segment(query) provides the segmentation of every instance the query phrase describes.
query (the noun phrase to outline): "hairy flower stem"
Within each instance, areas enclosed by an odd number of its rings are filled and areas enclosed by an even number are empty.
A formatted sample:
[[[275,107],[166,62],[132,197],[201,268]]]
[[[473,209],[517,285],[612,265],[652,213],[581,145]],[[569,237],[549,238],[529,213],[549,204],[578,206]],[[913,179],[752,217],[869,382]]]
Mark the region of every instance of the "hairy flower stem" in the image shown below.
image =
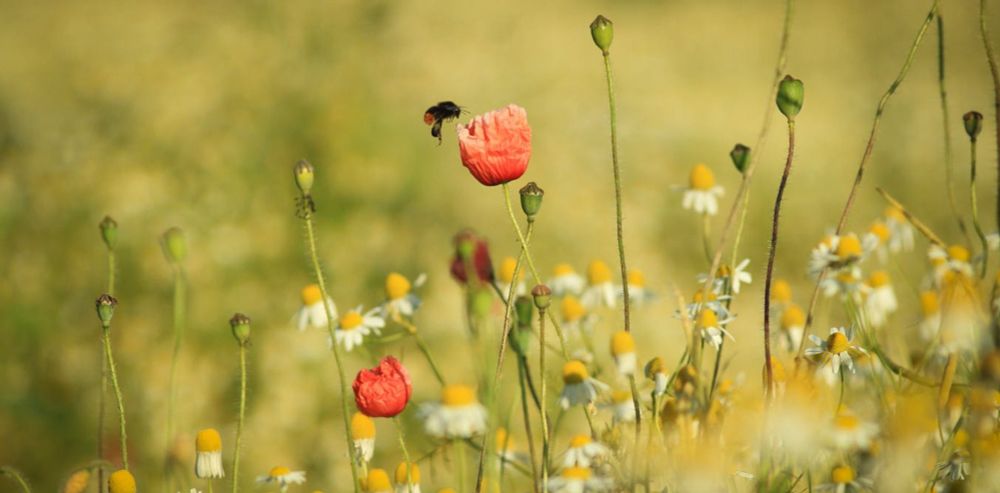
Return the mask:
[[[777,249],[780,213],[781,203],[793,161],[795,137],[795,131],[794,119],[789,118],[787,122],[788,126],[788,149],[786,161],[776,197],[772,219],[772,226],[764,291],[764,348],[765,370],[765,398],[770,400],[773,393],[773,371],[771,363],[770,334],[770,317],[771,313],[770,306],[774,261]]]
[[[631,468],[631,473],[632,477],[630,482],[632,491],[635,491],[638,483],[637,479],[639,475],[639,446],[641,435],[641,409],[639,400],[638,388],[636,382],[635,374],[629,374],[628,378],[634,411],[636,415],[636,420],[634,432],[634,439],[633,454]]]
[[[602,53],[606,78],[609,106],[613,173],[614,177],[616,208],[617,242],[619,255],[623,294],[623,306],[624,330],[630,333],[630,297],[627,274],[626,259],[623,234],[622,189],[618,153],[617,130],[617,120],[612,71],[610,61],[610,54],[608,50],[603,50]]]
[[[996,59],[989,36],[986,19],[986,0],[980,0],[979,18],[980,32],[983,40],[987,61],[989,66],[993,84],[994,94],[994,110],[995,126],[997,149],[997,162],[998,172],[1000,172],[1000,70],[998,70]],[[997,213],[998,229],[1000,229],[1000,175],[998,175],[997,190],[998,192],[996,209]]]
[[[346,446],[349,454],[354,492],[360,493],[360,486],[357,468],[356,450],[353,446],[351,439],[350,416],[347,400],[347,385],[339,345],[334,342],[331,346],[337,368],[340,391],[340,397],[342,416],[344,425]],[[325,301],[329,298],[325,280],[319,260],[316,244],[312,210],[308,208],[303,208],[307,242],[307,246],[316,279],[321,292],[321,299]],[[324,302],[323,304],[327,317],[328,330],[331,341],[335,341],[335,318],[328,303]],[[476,271],[468,271],[471,275]]]
[[[171,473],[171,457],[170,450],[174,434],[174,421],[176,394],[176,376],[179,356],[182,343],[186,316],[186,284],[183,269],[179,262],[174,262],[173,318],[173,333],[174,339],[168,385],[168,400],[166,424],[165,451],[163,466],[164,470],[163,490],[167,492],[174,489]]]
[[[532,480],[533,492],[538,493],[538,477],[544,477],[539,475],[538,466],[538,459],[536,453],[534,442],[534,436],[531,429],[531,425],[525,380],[525,375],[526,369],[523,360],[519,358],[518,363],[518,380],[520,392],[521,408],[531,464]],[[544,472],[544,456],[543,454],[542,466]],[[543,444],[546,438],[543,430]],[[545,351],[540,351],[543,355]]]
[[[543,493],[548,493],[548,478],[550,447],[550,432],[548,424],[547,405],[546,360],[546,353],[544,349],[546,333],[545,320],[545,314],[547,310],[543,308],[539,308],[539,334],[540,344],[539,357],[540,393],[541,395],[540,410],[542,433],[542,483]]]
[[[865,169],[873,151],[882,116],[889,100],[904,80],[911,66],[918,48],[925,34],[938,12],[940,0],[934,0],[910,47],[903,64],[897,76],[880,99],[878,103],[867,143],[858,167],[857,173],[834,234],[839,235],[843,230],[848,216],[864,174]],[[799,369],[812,321],[820,285],[826,276],[828,270],[824,268],[818,276],[806,314],[806,320],[803,331],[803,335],[798,348],[796,360],[796,370]]]
[[[988,255],[989,251],[988,242],[979,220],[976,186],[977,167],[976,166],[976,138],[971,138],[970,143],[970,197],[973,225],[981,244],[982,254],[980,274],[981,279],[985,277],[988,263]]]
[[[969,233],[958,207],[953,184],[952,154],[950,124],[951,120],[949,114],[945,81],[945,70],[944,27],[942,15],[938,12],[936,19],[938,47],[938,81],[943,128],[944,160],[947,197],[958,226],[967,243],[971,244]]]
[[[16,482],[18,483],[24,493],[31,493],[31,489],[29,485],[20,472],[13,468],[8,466],[3,466],[5,467],[0,467],[0,475],[6,475],[12,478]]]
[[[408,450],[406,446],[404,433],[405,429],[398,415],[392,418],[397,429],[397,434],[400,447],[406,466],[406,479],[407,487],[406,489],[408,493],[413,493],[412,464]]]
[[[122,458],[123,468],[129,470],[127,444],[126,421],[125,415],[123,397],[120,387],[110,339],[110,322],[104,322],[102,325],[102,334],[104,346],[104,351],[107,356],[106,363],[110,373],[112,385],[115,395],[119,417],[120,431],[120,443]]]
[[[104,459],[104,444],[105,424],[106,404],[108,381],[107,356],[103,343],[101,344],[100,355],[100,364],[101,368],[100,379],[100,388],[96,444],[98,461]],[[114,292],[116,276],[116,261],[114,249],[109,247],[107,251],[108,281],[108,286],[107,293],[114,297]],[[100,464],[97,467],[98,493],[104,492],[107,486],[104,479],[105,467]]]
[[[240,399],[238,416],[236,437],[233,460],[232,475],[232,489],[233,493],[237,493],[239,488],[239,468],[242,439],[245,417],[247,385],[246,356],[246,344],[241,343],[239,350],[240,372]]]

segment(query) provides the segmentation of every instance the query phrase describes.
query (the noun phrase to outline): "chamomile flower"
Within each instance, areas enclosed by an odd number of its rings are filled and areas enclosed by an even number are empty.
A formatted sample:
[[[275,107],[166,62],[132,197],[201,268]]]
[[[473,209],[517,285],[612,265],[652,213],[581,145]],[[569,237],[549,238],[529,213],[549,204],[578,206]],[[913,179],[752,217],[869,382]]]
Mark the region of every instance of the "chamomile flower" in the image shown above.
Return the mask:
[[[906,218],[901,209],[894,206],[890,206],[884,211],[885,225],[890,231],[888,243],[891,252],[896,253],[903,251],[911,251],[914,247],[914,228]]]
[[[610,396],[610,402],[601,407],[611,410],[613,423],[618,423],[635,422],[636,418],[635,407],[632,398],[631,392],[627,390],[613,390]]]
[[[397,467],[395,471],[394,477],[396,485],[395,489],[395,493],[420,493],[420,470],[417,464],[411,462],[407,468],[407,462],[401,462]]]
[[[587,286],[581,296],[581,301],[583,305],[591,309],[601,306],[614,308],[616,304],[617,290],[612,281],[612,272],[606,263],[599,260],[595,260],[588,265],[587,272]]]
[[[368,471],[367,477],[366,477],[361,480],[362,489],[367,493],[393,493],[393,488],[390,482],[389,475],[384,469],[378,468],[373,468]]]
[[[873,245],[873,249],[881,263],[887,262],[889,251],[889,242],[891,238],[891,232],[887,225],[880,221],[875,221],[869,228],[864,237],[864,243]]]
[[[846,493],[868,491],[870,487],[870,480],[857,478],[857,475],[854,469],[846,465],[841,465],[833,468],[830,475],[830,482],[818,485],[816,490],[823,492]]]
[[[295,471],[283,466],[275,466],[267,474],[258,476],[256,480],[259,483],[276,483],[280,486],[282,491],[286,490],[288,485],[293,484],[303,484],[306,480],[306,475],[305,471]]]
[[[496,429],[495,438],[496,455],[503,460],[509,462],[522,462],[527,459],[524,453],[517,450],[515,442],[505,427],[501,426]]]
[[[722,344],[723,336],[727,336],[731,340],[735,340],[731,334],[723,326],[733,319],[727,319],[720,320],[714,310],[703,308],[699,314],[697,320],[697,325],[704,340],[712,345],[717,351]]]
[[[669,381],[666,365],[663,359],[659,357],[655,357],[646,364],[644,370],[645,376],[654,382],[654,395],[659,397],[665,394],[667,389],[667,385]]]
[[[792,303],[792,290],[790,284],[784,279],[778,278],[773,281],[771,289],[771,298],[772,306],[780,308]]]
[[[586,284],[586,280],[574,270],[570,264],[564,263],[560,263],[555,266],[553,270],[553,275],[548,281],[547,286],[552,290],[553,294],[558,297],[570,294],[578,295],[583,290]]]
[[[584,467],[569,467],[560,472],[560,475],[549,479],[547,485],[547,489],[553,493],[577,493],[604,492],[611,491],[614,482],[611,479],[595,475],[591,469]]]
[[[704,309],[708,309],[714,312],[717,317],[728,318],[729,314],[724,302],[732,298],[727,295],[719,296],[717,293],[710,291],[706,297],[700,289],[694,295],[691,303],[686,305],[688,319],[695,319]]]
[[[195,443],[196,453],[195,474],[197,478],[222,478],[225,476],[222,462],[222,446],[221,437],[218,431],[211,428],[201,430],[197,433]]]
[[[357,460],[363,463],[370,462],[374,453],[376,430],[374,421],[367,416],[359,412],[355,412],[351,420],[351,430],[352,446],[355,448]]]
[[[426,403],[421,406],[421,413],[423,417],[425,430],[429,435],[440,438],[467,438],[481,434],[486,430],[487,411],[483,405],[478,402],[473,388],[465,385],[457,384],[452,384],[442,387],[440,402]]]
[[[596,400],[599,390],[606,390],[609,386],[590,377],[587,369],[583,362],[576,360],[570,360],[564,364],[562,374],[563,375],[564,387],[560,399],[560,404],[563,409],[567,409],[572,406],[580,404],[587,405],[592,403]]]
[[[818,276],[821,271],[828,269],[835,271],[856,267],[858,263],[864,260],[875,246],[869,237],[864,242],[856,235],[852,233],[838,236],[834,235],[827,236],[818,246],[814,248],[811,254],[809,266],[809,273],[814,276]]]
[[[562,327],[567,333],[574,334],[578,334],[584,330],[589,332],[594,322],[594,317],[578,298],[571,294],[567,294],[560,302],[560,312],[563,324]]]
[[[934,281],[939,285],[945,281],[957,275],[966,277],[970,277],[974,274],[970,262],[970,253],[964,246],[958,245],[954,245],[944,248],[937,245],[931,245],[928,253],[928,257],[933,267]]]
[[[895,312],[898,307],[897,300],[887,272],[883,271],[876,271],[870,275],[865,284],[867,293],[864,304],[867,321],[874,327],[882,327],[886,323],[888,316]]]
[[[359,346],[363,343],[364,338],[372,334],[381,335],[381,330],[385,325],[386,321],[378,316],[379,309],[377,308],[362,314],[362,306],[358,307],[345,313],[340,319],[334,335],[336,343],[344,347],[347,352],[351,351],[355,346]]]
[[[525,294],[526,290],[524,282],[525,273],[523,263],[517,274],[517,280],[514,279],[517,262],[515,258],[507,256],[500,262],[500,268],[498,272],[498,280],[501,291],[506,297],[512,285],[515,287],[514,296],[520,296]]]
[[[646,287],[646,282],[644,274],[638,270],[630,270],[627,277],[628,283],[630,302],[632,305],[639,306],[654,299],[655,297],[654,293]],[[619,296],[624,297],[624,289],[619,289]]]
[[[825,296],[830,297],[838,295],[844,300],[850,299],[857,303],[861,302],[863,287],[860,268],[854,267],[849,267],[836,272],[822,281],[821,286]]]
[[[802,339],[806,318],[804,310],[794,303],[789,303],[780,316],[781,341],[783,348],[787,351],[797,351]]]
[[[611,344],[611,351],[618,373],[623,376],[634,375],[637,368],[637,356],[635,346],[635,340],[629,332],[623,330],[617,332],[612,335]]]
[[[817,347],[806,349],[805,354],[817,358],[822,368],[828,368],[836,375],[843,367],[853,372],[854,368],[851,353],[867,353],[865,349],[855,344],[852,339],[852,334],[842,327],[835,327],[830,329],[829,337],[824,340],[813,334],[809,337]]]
[[[401,274],[393,272],[386,277],[385,284],[385,290],[386,300],[381,307],[381,312],[384,317],[392,317],[396,315],[407,317],[412,317],[414,313],[421,304],[420,298],[412,292],[413,289],[421,287],[426,281],[426,274],[421,274],[416,278],[412,284],[406,277]]]
[[[934,339],[937,335],[941,325],[942,317],[938,293],[935,291],[922,291],[920,295],[921,319],[919,326],[919,332],[924,341],[928,342]]]
[[[878,433],[878,426],[874,423],[864,421],[848,410],[841,410],[834,418],[827,430],[828,440],[836,449],[846,451],[862,449],[868,449]]]
[[[562,463],[564,467],[589,467],[597,460],[607,457],[610,453],[610,448],[599,442],[593,441],[590,435],[586,434],[579,434],[572,437],[568,448],[564,453],[562,459]]]
[[[698,163],[692,169],[689,176],[689,185],[684,191],[682,205],[685,210],[693,210],[697,213],[712,216],[718,212],[718,198],[723,195],[724,189],[716,184],[714,174],[706,164]]]
[[[310,284],[301,290],[302,305],[295,317],[295,324],[298,330],[303,330],[308,327],[311,328],[326,329],[328,324],[327,309],[335,320],[339,315],[333,300],[327,297],[326,302],[326,306],[321,302],[322,294],[319,286],[315,284]]]
[[[712,291],[718,294],[722,292],[728,284],[733,294],[739,294],[742,284],[750,284],[752,281],[752,275],[746,270],[751,259],[747,258],[732,268],[727,265],[723,265],[719,268],[713,281]],[[697,276],[698,283],[704,283],[707,279],[707,274],[702,273]]]
[[[963,450],[959,450],[951,454],[949,460],[936,464],[936,472],[938,476],[949,481],[961,481],[966,479],[970,471],[970,467],[969,456],[967,452]]]

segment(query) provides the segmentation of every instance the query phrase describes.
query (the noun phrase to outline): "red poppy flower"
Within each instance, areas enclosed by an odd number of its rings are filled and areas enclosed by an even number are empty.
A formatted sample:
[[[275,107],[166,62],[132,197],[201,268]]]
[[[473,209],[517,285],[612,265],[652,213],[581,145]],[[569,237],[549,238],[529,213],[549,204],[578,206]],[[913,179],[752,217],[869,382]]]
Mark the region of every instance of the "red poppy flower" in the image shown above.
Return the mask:
[[[453,278],[463,284],[469,284],[465,259],[467,255],[471,255],[471,262],[479,282],[486,284],[494,282],[495,276],[487,242],[470,230],[463,230],[454,237],[455,254],[452,259],[450,271]]]
[[[476,117],[467,125],[459,125],[457,129],[460,149],[460,154],[463,164],[478,181],[488,187],[509,182],[522,176],[526,169],[531,155],[531,130],[527,120],[526,111],[520,107],[512,104],[502,108]]]
[[[376,368],[360,370],[352,385],[355,396],[356,405],[360,412],[369,417],[393,417],[403,411],[412,395],[412,385],[408,373],[399,361],[391,356],[383,358]]]

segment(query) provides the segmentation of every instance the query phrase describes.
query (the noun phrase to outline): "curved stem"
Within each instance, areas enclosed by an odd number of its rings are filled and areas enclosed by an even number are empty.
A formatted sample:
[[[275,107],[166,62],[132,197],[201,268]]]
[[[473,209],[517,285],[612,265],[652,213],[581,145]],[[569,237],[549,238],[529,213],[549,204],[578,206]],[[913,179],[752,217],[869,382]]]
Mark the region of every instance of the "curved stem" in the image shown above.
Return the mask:
[[[623,304],[624,330],[630,333],[630,297],[627,274],[626,259],[623,234],[622,191],[618,153],[616,117],[616,106],[613,87],[613,79],[610,61],[610,52],[603,50],[603,59],[607,84],[610,118],[613,173],[614,177],[616,206],[616,220],[617,228],[616,232],[623,292]]]
[[[986,19],[986,0],[980,0],[979,19],[980,30],[992,79],[994,92],[994,108],[995,126],[997,149],[997,161],[998,171],[1000,171],[1000,72],[997,65],[996,59],[989,36]],[[998,182],[997,187],[998,191],[997,204],[996,208],[997,212],[998,229],[1000,229],[1000,175],[998,175]]]
[[[987,239],[979,221],[977,196],[976,187],[976,140],[971,138],[970,145],[970,151],[971,155],[970,162],[970,196],[973,224],[975,230],[981,244],[982,254],[982,262],[980,272],[980,277],[984,278],[986,274],[988,259],[989,248]]]
[[[524,375],[526,371],[523,362],[519,357],[518,372],[518,381],[520,389],[521,407],[526,436],[531,464],[533,492],[538,492],[538,480],[539,476],[538,467],[538,461],[534,444],[534,437],[531,428],[529,409]],[[545,435],[543,430],[543,444],[545,440]],[[544,457],[542,463],[544,468]],[[543,355],[545,351],[540,351]]]
[[[120,443],[122,455],[122,460],[124,469],[129,470],[127,444],[126,421],[124,408],[123,397],[118,380],[117,371],[113,355],[110,339],[110,324],[104,324],[102,332],[105,352],[107,356],[107,365],[110,372],[112,385],[115,395],[119,417],[120,429]]]
[[[539,359],[540,399],[540,410],[542,433],[542,460],[541,464],[542,470],[542,489],[544,493],[548,493],[548,478],[550,447],[550,432],[548,424],[547,403],[546,359],[546,353],[544,349],[546,333],[545,320],[545,315],[546,309],[540,309],[539,326],[539,336],[540,342]]]
[[[243,431],[245,418],[246,399],[247,387],[246,354],[246,345],[241,343],[239,348],[240,370],[240,399],[238,419],[232,471],[232,489],[233,493],[237,493],[239,486],[239,465]]]
[[[404,428],[398,415],[393,418],[395,426],[396,425],[399,444],[403,455],[405,464],[407,488],[406,489],[408,493],[413,493],[412,466],[413,466],[406,446],[404,434]]]
[[[174,339],[168,383],[168,400],[166,424],[165,451],[163,467],[164,471],[163,488],[165,492],[173,489],[170,464],[170,449],[174,434],[174,418],[176,395],[176,379],[177,367],[183,336],[186,311],[186,286],[183,269],[179,263],[174,263],[174,272],[173,315],[173,331]]]
[[[100,351],[100,363],[101,367],[100,380],[100,390],[98,416],[96,448],[97,448],[97,457],[99,460],[104,458],[104,445],[105,423],[107,390],[108,384],[107,355],[102,343]],[[116,261],[114,249],[108,248],[107,253],[108,281],[108,294],[114,296],[115,283],[116,277]],[[106,487],[104,479],[105,468],[102,466],[97,466],[98,488],[98,493],[105,491]]]
[[[958,207],[953,184],[954,183],[952,163],[952,155],[950,125],[951,121],[949,114],[945,81],[945,46],[943,17],[939,11],[936,19],[938,47],[938,81],[943,128],[944,158],[946,189],[950,207],[960,230],[966,240],[967,244],[971,244],[969,233]]]
[[[24,493],[31,493],[31,488],[27,482],[20,473],[20,472],[13,468],[8,466],[3,466],[5,467],[0,467],[0,475],[6,475],[10,477],[19,484]]]
[[[788,150],[785,165],[777,193],[772,219],[772,226],[769,253],[766,274],[764,296],[764,347],[765,369],[765,397],[770,400],[773,384],[773,372],[771,362],[770,337],[770,307],[774,260],[776,255],[781,203],[793,161],[795,137],[794,119],[788,119]]]

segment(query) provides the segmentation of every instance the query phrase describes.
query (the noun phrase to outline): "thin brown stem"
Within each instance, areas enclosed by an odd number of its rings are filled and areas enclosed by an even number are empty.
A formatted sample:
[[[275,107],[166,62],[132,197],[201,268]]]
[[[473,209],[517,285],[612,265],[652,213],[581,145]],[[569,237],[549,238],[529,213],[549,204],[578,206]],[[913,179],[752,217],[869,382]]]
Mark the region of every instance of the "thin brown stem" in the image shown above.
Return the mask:
[[[1000,72],[997,65],[996,59],[989,36],[986,19],[986,0],[980,0],[979,18],[980,30],[992,79],[994,92],[994,108],[995,126],[997,149],[997,163],[998,171],[1000,171]],[[997,190],[998,190],[996,207],[997,213],[998,229],[1000,229],[1000,175],[998,175]]]

